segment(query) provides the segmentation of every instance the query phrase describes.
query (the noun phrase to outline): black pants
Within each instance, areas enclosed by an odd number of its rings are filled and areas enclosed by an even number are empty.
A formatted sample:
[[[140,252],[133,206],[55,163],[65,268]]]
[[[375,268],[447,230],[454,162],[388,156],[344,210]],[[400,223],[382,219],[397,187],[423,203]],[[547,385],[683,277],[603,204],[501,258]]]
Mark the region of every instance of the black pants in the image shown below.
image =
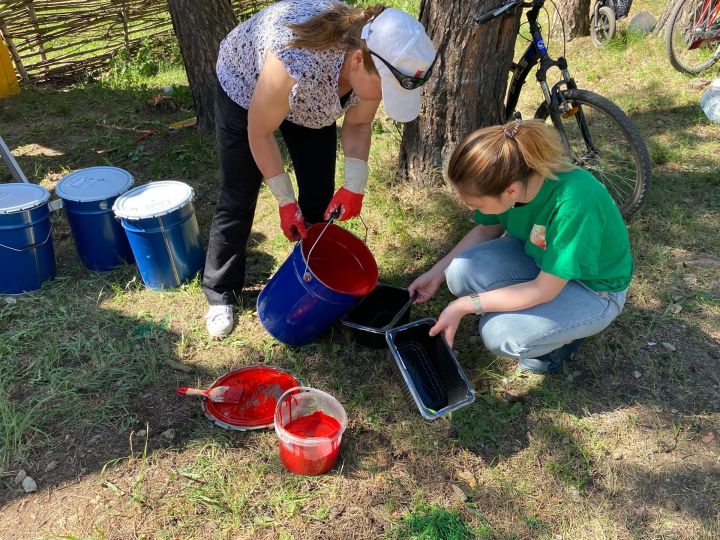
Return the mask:
[[[221,170],[221,191],[211,227],[203,283],[205,293],[210,305],[230,305],[236,303],[245,282],[246,245],[251,231],[258,195],[262,182],[262,175],[253,158],[248,141],[247,126],[247,111],[231,100],[218,83],[216,92],[215,109],[217,143]],[[298,184],[298,202],[305,220],[310,223],[320,222],[334,191],[334,183],[337,140],[336,124],[320,129],[311,129],[284,120],[279,128],[291,157]]]

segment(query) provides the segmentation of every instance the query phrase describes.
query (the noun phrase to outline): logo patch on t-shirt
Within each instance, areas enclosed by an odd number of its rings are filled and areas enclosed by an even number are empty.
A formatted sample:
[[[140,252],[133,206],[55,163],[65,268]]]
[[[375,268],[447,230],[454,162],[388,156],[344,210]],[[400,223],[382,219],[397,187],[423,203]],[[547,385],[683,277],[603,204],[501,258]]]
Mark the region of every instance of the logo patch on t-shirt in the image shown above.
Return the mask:
[[[546,248],[546,227],[542,225],[534,224],[530,234],[530,242],[545,250]]]

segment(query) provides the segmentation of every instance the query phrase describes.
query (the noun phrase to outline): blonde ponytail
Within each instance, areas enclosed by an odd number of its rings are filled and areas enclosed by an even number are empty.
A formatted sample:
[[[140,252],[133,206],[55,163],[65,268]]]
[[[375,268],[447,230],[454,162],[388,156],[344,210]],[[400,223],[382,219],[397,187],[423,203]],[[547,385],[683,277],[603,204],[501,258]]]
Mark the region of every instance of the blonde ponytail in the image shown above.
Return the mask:
[[[454,150],[449,162],[448,171],[448,178],[460,192],[475,196],[498,196],[513,182],[518,181],[525,184],[532,175],[537,173],[544,178],[556,179],[556,172],[570,169],[571,165],[565,156],[559,137],[553,128],[541,120],[535,119],[503,125],[493,126],[475,131],[463,139]]]
[[[364,42],[360,37],[362,29],[369,20],[379,15],[386,7],[381,5],[377,5],[363,9],[350,7],[340,2],[333,2],[332,6],[327,10],[301,23],[287,25],[295,33],[295,37],[287,44],[288,48],[304,48],[317,51],[332,49],[340,49],[348,52],[358,49],[362,50],[365,68],[372,73],[377,73],[374,63]]]

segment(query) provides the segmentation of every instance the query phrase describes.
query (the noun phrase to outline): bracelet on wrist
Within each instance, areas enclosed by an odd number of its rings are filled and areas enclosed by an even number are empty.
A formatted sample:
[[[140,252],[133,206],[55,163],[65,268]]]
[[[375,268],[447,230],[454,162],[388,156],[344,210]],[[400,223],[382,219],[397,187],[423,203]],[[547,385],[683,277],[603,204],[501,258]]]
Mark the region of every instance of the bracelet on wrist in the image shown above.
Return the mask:
[[[481,316],[485,313],[481,302],[479,298],[479,293],[475,293],[469,296],[473,304],[475,310],[475,314],[479,316]]]

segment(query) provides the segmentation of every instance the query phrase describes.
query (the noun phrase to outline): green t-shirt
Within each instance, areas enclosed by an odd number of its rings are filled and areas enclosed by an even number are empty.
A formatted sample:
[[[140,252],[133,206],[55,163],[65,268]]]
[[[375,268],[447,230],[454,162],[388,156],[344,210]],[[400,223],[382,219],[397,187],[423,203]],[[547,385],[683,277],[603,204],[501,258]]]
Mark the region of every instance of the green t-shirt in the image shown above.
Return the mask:
[[[628,287],[634,268],[627,231],[621,215],[615,203],[602,183],[586,170],[577,167],[557,174],[558,180],[546,179],[537,195],[532,201],[497,215],[488,215],[475,211],[475,222],[486,225],[501,224],[510,235],[524,242],[525,252],[536,261],[542,271],[563,279],[580,281],[595,291],[621,291]]]

